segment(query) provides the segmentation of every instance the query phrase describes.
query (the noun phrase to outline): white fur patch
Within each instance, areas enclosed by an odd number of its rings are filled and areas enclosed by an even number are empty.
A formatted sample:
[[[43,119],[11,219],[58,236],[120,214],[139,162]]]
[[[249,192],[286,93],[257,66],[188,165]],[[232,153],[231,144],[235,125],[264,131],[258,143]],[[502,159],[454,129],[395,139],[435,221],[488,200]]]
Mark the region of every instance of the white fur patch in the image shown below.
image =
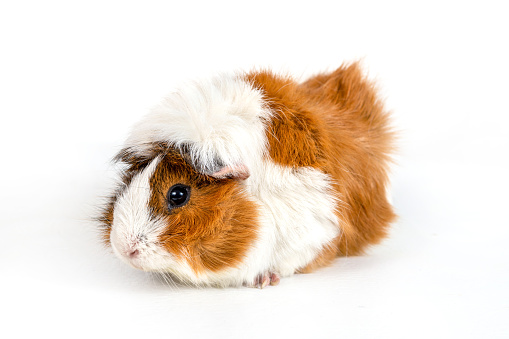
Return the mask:
[[[335,212],[338,201],[333,194],[328,175],[309,167],[293,169],[267,162],[264,169],[267,174],[262,181],[256,183],[257,195],[266,210],[266,214],[271,216],[271,238],[264,245],[266,251],[269,246],[274,254],[272,261],[273,270],[279,273],[283,276],[292,274],[295,270],[303,267],[313,260],[323,247],[339,235],[338,219]]]
[[[214,166],[219,161],[222,165],[235,167],[242,164],[251,167],[253,159],[259,159],[265,148],[264,122],[270,117],[270,110],[266,108],[261,93],[239,77],[225,74],[218,77],[199,82],[191,82],[185,85],[178,91],[169,95],[144,118],[141,122],[136,125],[126,142],[126,146],[141,155],[148,151],[152,142],[165,142],[177,147],[188,147],[188,151],[193,163],[200,172],[212,173],[218,170]]]

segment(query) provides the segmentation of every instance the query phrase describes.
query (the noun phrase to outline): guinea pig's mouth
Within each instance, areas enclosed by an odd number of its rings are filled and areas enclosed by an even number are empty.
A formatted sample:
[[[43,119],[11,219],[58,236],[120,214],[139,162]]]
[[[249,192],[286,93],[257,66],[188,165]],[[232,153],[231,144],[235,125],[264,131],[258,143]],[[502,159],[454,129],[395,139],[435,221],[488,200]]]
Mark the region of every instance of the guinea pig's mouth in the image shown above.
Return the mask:
[[[133,268],[145,271],[154,271],[150,266],[150,261],[147,260],[144,251],[138,249],[130,250],[119,250],[112,244],[115,253],[122,261],[126,263]]]
[[[153,237],[142,237],[138,235],[135,236],[131,234],[126,235],[119,232],[113,227],[110,237],[110,243],[114,253],[121,261],[136,269],[148,272],[168,274],[168,273],[176,276],[183,280],[196,280],[195,273],[185,260],[181,260],[170,253],[157,241],[152,240]]]
[[[145,270],[142,257],[144,252],[138,248],[135,244],[128,245],[120,243],[118,243],[114,238],[110,238],[110,243],[114,253],[119,258],[124,262],[136,269]]]
[[[173,267],[177,264],[172,256],[165,252],[157,249],[145,248],[141,246],[137,248],[133,247],[119,248],[112,241],[111,244],[115,255],[122,261],[132,267],[147,272],[155,272],[159,273],[164,272],[171,272]]]

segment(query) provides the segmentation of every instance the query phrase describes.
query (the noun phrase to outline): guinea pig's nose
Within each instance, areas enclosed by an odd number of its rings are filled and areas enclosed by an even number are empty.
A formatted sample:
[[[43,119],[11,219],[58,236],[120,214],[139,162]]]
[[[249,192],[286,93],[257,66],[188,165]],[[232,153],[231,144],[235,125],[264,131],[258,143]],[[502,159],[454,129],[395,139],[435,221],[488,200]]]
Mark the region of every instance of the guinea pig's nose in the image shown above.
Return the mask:
[[[139,250],[137,249],[133,250],[131,249],[127,251],[128,257],[130,258],[134,258],[139,255]]]

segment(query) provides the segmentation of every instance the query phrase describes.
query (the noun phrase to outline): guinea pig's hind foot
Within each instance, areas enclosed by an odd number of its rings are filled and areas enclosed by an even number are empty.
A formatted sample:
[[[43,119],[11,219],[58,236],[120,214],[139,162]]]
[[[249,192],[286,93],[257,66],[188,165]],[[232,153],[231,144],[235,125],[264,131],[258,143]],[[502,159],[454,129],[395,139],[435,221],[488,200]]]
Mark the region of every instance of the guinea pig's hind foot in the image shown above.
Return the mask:
[[[253,282],[249,284],[248,282],[247,286],[249,287],[258,288],[262,289],[270,284],[271,286],[275,286],[279,284],[280,280],[280,276],[278,273],[270,272],[267,272],[260,274],[255,278]]]

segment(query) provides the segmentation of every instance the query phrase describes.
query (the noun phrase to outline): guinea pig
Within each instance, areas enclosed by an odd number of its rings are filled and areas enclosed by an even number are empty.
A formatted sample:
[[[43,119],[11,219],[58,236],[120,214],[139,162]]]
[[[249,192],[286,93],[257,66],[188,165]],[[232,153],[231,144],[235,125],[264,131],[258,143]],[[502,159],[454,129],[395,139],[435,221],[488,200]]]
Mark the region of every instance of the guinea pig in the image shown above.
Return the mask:
[[[373,86],[362,74],[357,62],[301,81],[265,70],[218,76],[205,81],[187,83],[164,99],[133,128],[115,160],[123,164],[118,185],[105,205],[100,218],[104,240],[121,260],[138,269],[169,274],[184,282],[200,286],[246,286],[261,287],[278,284],[281,278],[297,273],[305,273],[328,264],[336,257],[360,254],[368,245],[377,243],[384,237],[395,215],[387,197],[388,174],[394,137],[388,115]]]

